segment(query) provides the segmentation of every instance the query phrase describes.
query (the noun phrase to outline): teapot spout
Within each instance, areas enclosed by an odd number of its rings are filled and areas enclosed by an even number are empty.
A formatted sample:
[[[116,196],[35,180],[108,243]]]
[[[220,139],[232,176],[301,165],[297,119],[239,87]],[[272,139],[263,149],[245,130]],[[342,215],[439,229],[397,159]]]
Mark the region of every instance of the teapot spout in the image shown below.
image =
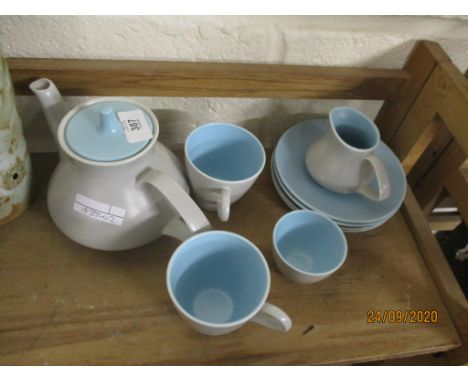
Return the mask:
[[[57,144],[57,132],[61,121],[69,110],[68,106],[64,102],[60,93],[54,83],[50,79],[42,78],[31,83],[29,87],[38,99],[44,113],[50,129]]]

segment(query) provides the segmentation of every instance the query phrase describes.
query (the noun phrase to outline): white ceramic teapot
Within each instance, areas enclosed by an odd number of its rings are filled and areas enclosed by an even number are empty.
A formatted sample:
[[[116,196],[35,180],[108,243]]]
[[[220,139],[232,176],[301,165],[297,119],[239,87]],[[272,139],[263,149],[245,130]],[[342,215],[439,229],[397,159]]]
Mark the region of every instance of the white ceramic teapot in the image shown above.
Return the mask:
[[[60,161],[53,174],[48,187],[47,201],[50,214],[57,227],[68,237],[85,246],[102,250],[122,250],[138,247],[165,235],[184,240],[196,232],[209,228],[209,223],[205,216],[188,194],[189,189],[181,166],[174,154],[158,141],[159,126],[155,115],[142,104],[126,98],[97,98],[84,103],[69,111],[55,85],[49,79],[40,79],[30,84],[30,88],[38,98],[58,146]]]

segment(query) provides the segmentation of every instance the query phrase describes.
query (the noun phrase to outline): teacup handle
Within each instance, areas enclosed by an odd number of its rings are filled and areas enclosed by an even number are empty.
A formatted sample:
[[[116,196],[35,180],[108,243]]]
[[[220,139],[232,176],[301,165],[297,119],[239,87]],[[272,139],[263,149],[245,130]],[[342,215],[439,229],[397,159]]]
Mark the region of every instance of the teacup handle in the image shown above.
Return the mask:
[[[202,189],[200,193],[197,195],[197,200],[200,204],[202,208],[208,207],[208,205],[212,206],[216,203],[216,209],[219,219],[223,222],[228,221],[230,214],[230,198],[231,192],[229,188],[222,187],[224,188],[215,188],[207,189],[209,188]]]
[[[377,191],[372,189],[369,184],[362,185],[358,188],[357,192],[372,200],[377,201],[381,201],[386,199],[390,194],[390,186],[388,177],[387,172],[384,166],[379,158],[373,153],[371,153],[365,158],[371,165],[375,174],[377,179],[378,189]]]
[[[197,205],[180,185],[170,177],[164,173],[160,171],[152,169],[146,169],[137,177],[137,185],[146,183],[152,186],[160,192],[169,203],[177,212],[181,218],[177,217],[170,221],[163,230],[163,234],[170,236],[183,241],[197,232],[206,229],[210,229],[210,223]]]
[[[276,306],[267,302],[266,302],[259,312],[251,319],[251,321],[267,327],[274,330],[285,332],[289,331],[292,325],[292,322],[290,318],[283,310]]]
[[[221,188],[219,191],[220,196],[217,202],[217,210],[219,219],[224,222],[228,221],[230,213],[230,189],[226,188]]]

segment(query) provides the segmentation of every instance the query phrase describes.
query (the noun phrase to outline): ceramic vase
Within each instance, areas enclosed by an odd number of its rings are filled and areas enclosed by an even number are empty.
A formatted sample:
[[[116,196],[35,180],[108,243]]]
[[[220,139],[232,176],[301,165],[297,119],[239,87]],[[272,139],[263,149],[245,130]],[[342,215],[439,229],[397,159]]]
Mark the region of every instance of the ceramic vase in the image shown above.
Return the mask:
[[[23,213],[29,204],[31,184],[31,167],[30,158],[25,139],[23,135],[22,126],[15,104],[15,99],[13,86],[5,59],[0,56],[0,225],[8,223]]]

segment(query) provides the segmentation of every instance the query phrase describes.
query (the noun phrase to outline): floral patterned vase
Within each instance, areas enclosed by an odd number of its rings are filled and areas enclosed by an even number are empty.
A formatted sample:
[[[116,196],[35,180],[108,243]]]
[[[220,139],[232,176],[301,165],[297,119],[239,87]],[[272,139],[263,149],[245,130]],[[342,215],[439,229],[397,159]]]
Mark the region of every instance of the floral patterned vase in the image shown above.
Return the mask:
[[[21,121],[18,114],[15,103],[14,91],[6,61],[0,55],[0,225],[8,223],[23,213],[26,209],[29,203],[31,184],[31,168],[30,157],[27,148],[26,142],[23,134]]]

